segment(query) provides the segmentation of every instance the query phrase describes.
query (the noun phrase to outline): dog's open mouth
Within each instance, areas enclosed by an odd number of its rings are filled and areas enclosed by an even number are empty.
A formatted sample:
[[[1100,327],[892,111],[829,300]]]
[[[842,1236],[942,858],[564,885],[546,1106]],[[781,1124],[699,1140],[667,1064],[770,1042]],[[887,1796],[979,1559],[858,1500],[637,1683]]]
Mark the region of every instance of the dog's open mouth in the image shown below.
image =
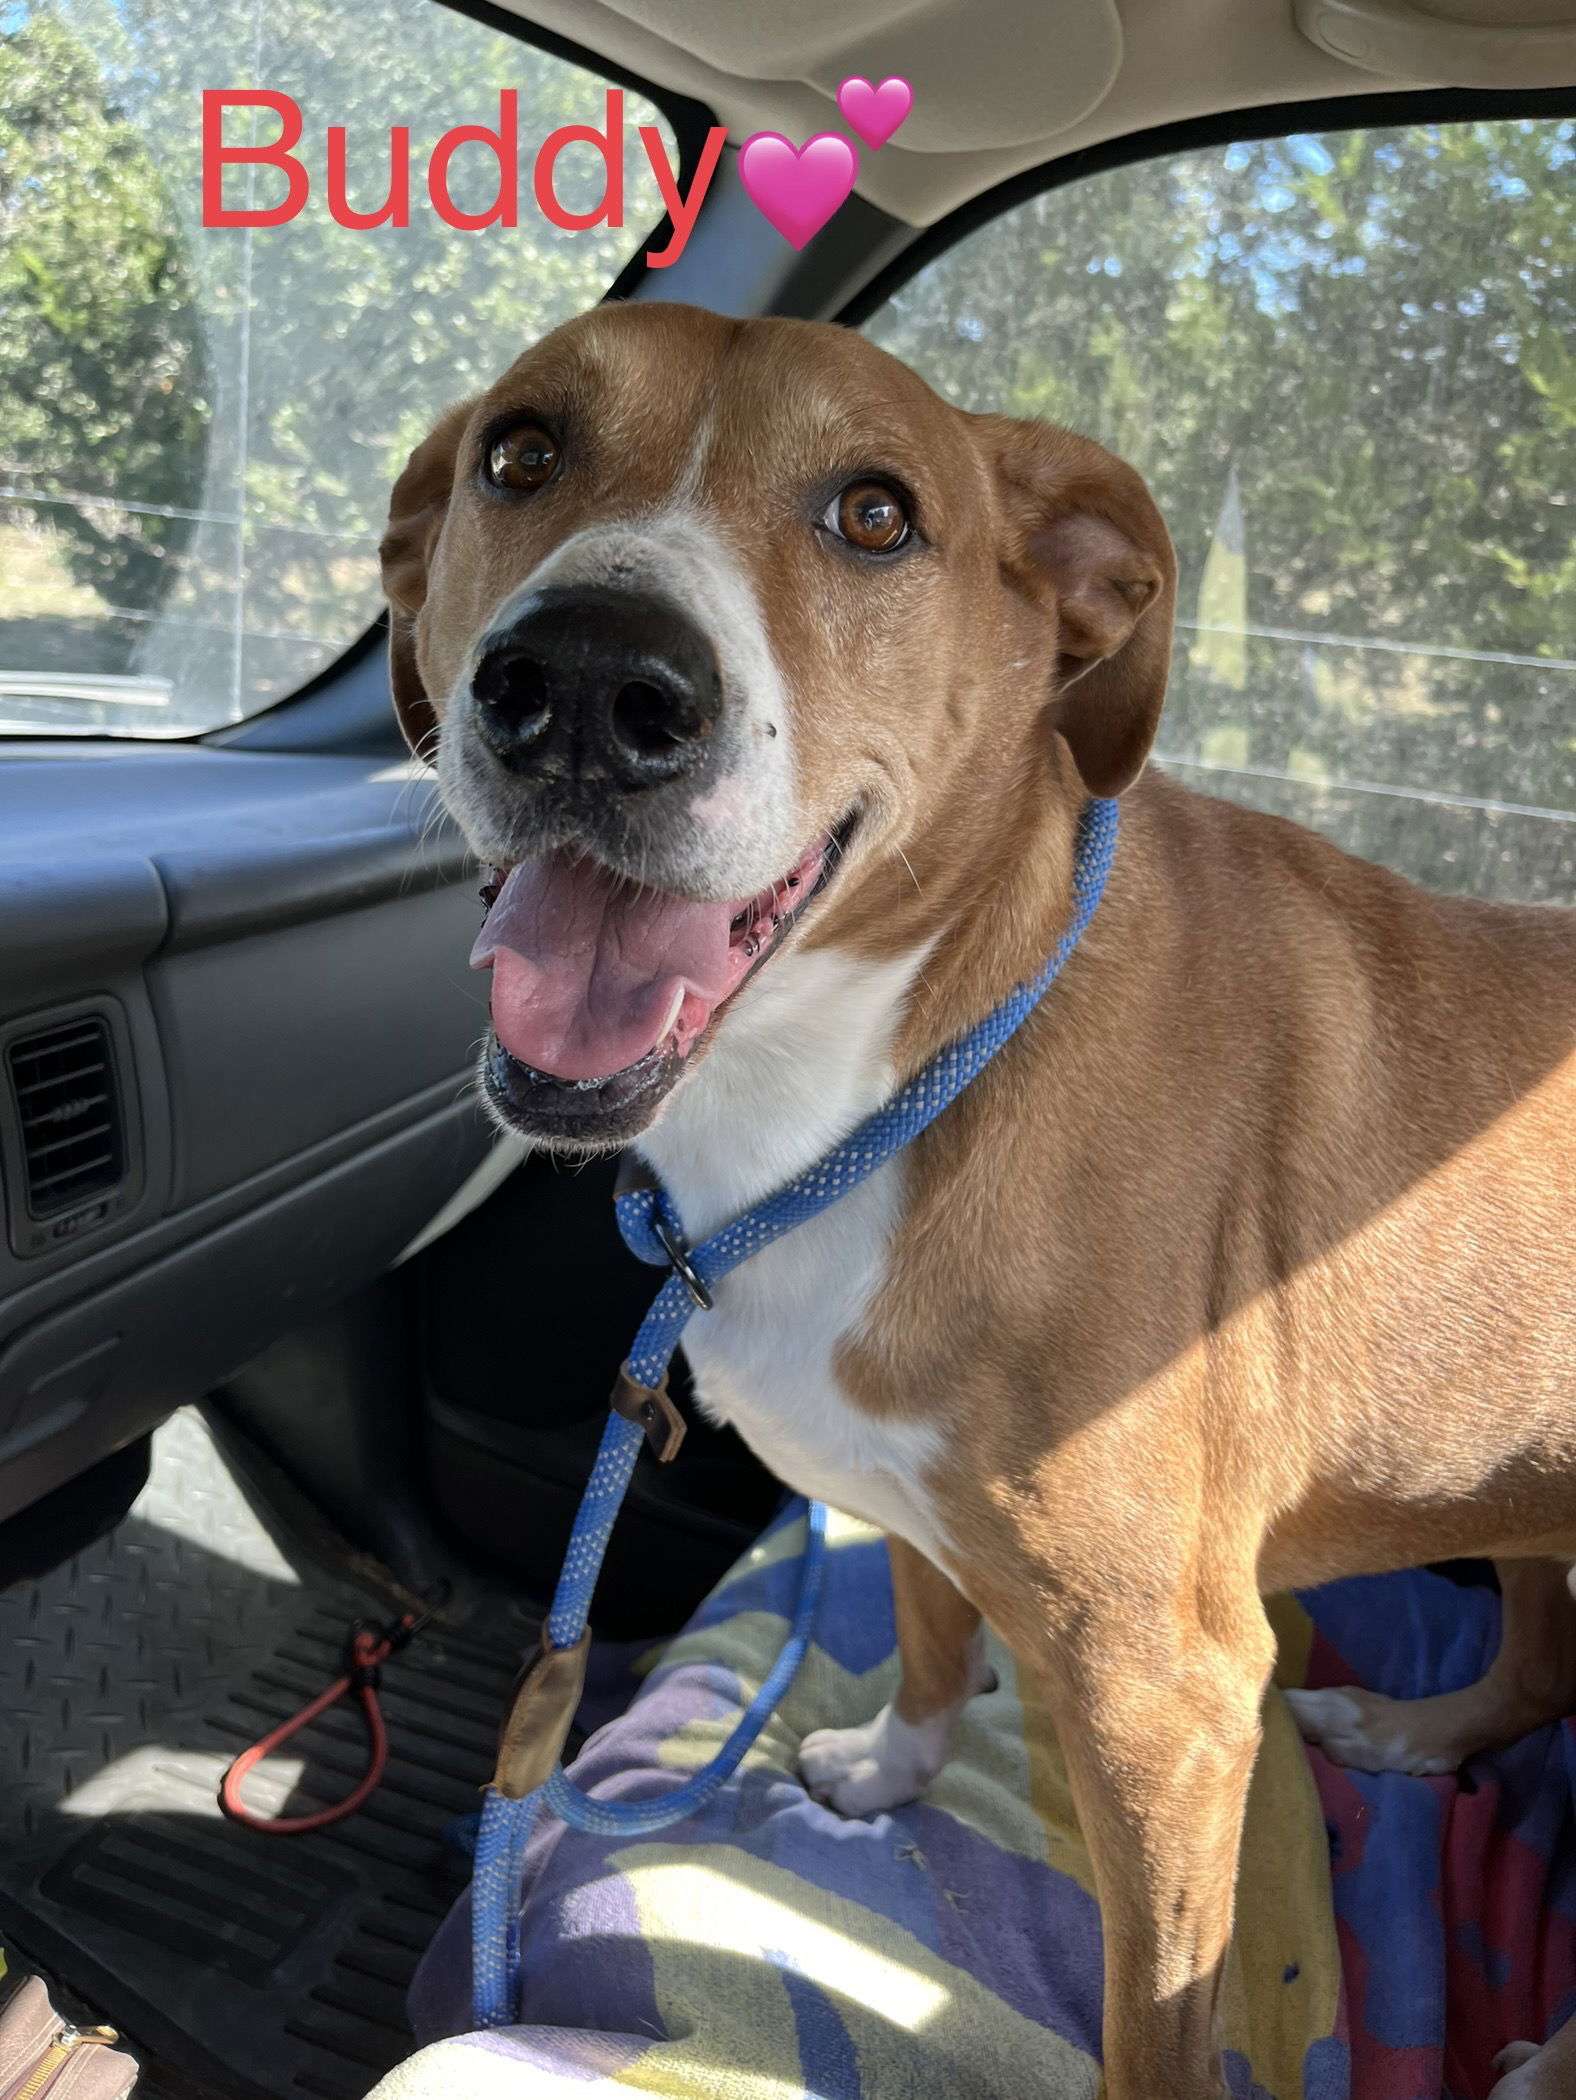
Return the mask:
[[[854,826],[852,815],[813,843],[779,879],[749,899],[703,904],[636,884],[584,855],[562,849],[495,874],[483,894],[493,900],[471,956],[472,967],[492,969],[491,1011],[496,1043],[515,1068],[502,1089],[488,1073],[495,1100],[518,1111],[526,1088],[535,1096],[531,1109],[549,1108],[542,1096],[556,1096],[551,1121],[595,1124],[599,1107],[620,1108],[648,1092],[663,1071],[674,1079],[734,994],[772,954],[835,870]]]

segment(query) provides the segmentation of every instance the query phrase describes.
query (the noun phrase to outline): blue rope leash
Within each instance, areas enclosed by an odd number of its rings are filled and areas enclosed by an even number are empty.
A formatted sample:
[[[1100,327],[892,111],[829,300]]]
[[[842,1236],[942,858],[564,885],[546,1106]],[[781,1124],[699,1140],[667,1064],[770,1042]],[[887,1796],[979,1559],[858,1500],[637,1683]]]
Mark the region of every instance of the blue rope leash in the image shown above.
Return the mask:
[[[628,1357],[628,1371],[642,1387],[659,1388],[688,1321],[731,1270],[793,1228],[825,1210],[892,1158],[949,1106],[1037,1006],[1074,951],[1098,905],[1114,858],[1119,814],[1114,799],[1089,801],[1080,820],[1073,884],[1074,913],[1052,956],[1034,981],[1020,986],[986,1019],[946,1048],[882,1107],[805,1173],[690,1251],[672,1198],[660,1186],[628,1190],[615,1200],[620,1232],[639,1259],[671,1269],[640,1327]],[[519,1995],[519,1931],[525,1850],[539,1811],[544,1806],[574,1828],[608,1837],[648,1835],[698,1811],[733,1774],[786,1692],[808,1645],[824,1579],[826,1511],[811,1502],[798,1598],[787,1644],[722,1748],[703,1770],[657,1800],[629,1803],[598,1800],[581,1791],[556,1764],[545,1784],[519,1800],[488,1787],[481,1818],[472,1887],[473,2017],[478,2029],[507,2025],[516,2018]],[[547,1643],[554,1650],[573,1649],[586,1633],[590,1602],[616,1516],[646,1434],[640,1423],[616,1413],[611,1414],[577,1515],[546,1626]]]

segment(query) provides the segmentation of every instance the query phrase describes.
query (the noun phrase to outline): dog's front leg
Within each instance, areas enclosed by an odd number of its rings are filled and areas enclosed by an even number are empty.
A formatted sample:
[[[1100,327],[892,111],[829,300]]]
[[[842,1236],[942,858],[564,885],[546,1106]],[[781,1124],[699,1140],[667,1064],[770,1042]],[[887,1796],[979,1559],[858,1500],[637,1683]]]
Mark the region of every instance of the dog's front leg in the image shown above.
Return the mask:
[[[800,1749],[800,1769],[812,1796],[850,1816],[870,1815],[919,1797],[946,1760],[954,1727],[968,1699],[994,1682],[984,1658],[980,1614],[937,1567],[899,1537],[888,1536],[901,1674],[894,1698],[870,1722],[856,1728],[819,1730],[806,1737]]]
[[[1000,1628],[1019,1661],[1043,1684],[1056,1723],[1079,1821],[1091,1857],[1101,1912],[1105,1967],[1103,2037],[1107,2100],[1225,2100],[1219,1994],[1232,1925],[1236,1872],[1248,1787],[1261,1735],[1260,1706],[1274,1656],[1273,1637],[1252,1583],[1201,1600],[1189,1578],[1157,1578],[1155,1568],[1122,1570],[1116,1556],[1068,1580],[1059,1572],[1038,1632],[1022,1607]],[[994,1624],[1000,1619],[996,1597],[981,1596]]]

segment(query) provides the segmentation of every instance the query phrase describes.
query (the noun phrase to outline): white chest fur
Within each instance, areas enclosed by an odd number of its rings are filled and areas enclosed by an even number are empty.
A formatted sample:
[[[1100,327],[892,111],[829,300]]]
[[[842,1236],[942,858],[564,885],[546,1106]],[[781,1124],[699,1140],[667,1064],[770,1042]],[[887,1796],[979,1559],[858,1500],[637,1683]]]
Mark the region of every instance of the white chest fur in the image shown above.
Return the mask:
[[[940,1452],[939,1436],[929,1425],[879,1420],[859,1409],[839,1386],[833,1365],[838,1342],[862,1323],[882,1281],[890,1236],[902,1208],[902,1155],[831,1207],[750,1259],[718,1286],[715,1310],[694,1316],[684,1338],[701,1404],[714,1418],[731,1423],[769,1467],[791,1487],[901,1534],[934,1559],[945,1554],[921,1475]],[[688,1234],[697,1242],[812,1164],[883,1102],[892,1089],[891,1046],[923,952],[876,965],[824,951],[783,957],[742,996],[708,1057],[640,1146],[674,1196]]]

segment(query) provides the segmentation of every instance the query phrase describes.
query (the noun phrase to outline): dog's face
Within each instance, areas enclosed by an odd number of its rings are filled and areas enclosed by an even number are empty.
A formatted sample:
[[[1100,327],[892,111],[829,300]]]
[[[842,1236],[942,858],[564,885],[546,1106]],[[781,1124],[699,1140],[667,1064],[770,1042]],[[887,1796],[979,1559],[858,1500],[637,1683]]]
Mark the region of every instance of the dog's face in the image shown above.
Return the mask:
[[[1024,762],[1040,765],[1071,820],[1083,792],[1116,793],[1140,770],[1159,714],[1170,635],[1173,562],[1163,527],[1137,476],[1086,439],[947,406],[908,369],[857,335],[821,324],[735,321],[672,305],[604,306],[554,331],[481,397],[450,412],[412,457],[394,492],[383,562],[399,714],[413,746],[435,761],[446,803],[492,875],[495,894],[474,960],[493,971],[493,1044],[483,1081],[495,1111],[539,1140],[579,1148],[622,1144],[650,1123],[702,1058],[737,994],[790,941],[835,938],[878,872],[918,852],[961,788]],[[1060,738],[1082,781],[1076,797],[1054,781],[1049,749]]]

